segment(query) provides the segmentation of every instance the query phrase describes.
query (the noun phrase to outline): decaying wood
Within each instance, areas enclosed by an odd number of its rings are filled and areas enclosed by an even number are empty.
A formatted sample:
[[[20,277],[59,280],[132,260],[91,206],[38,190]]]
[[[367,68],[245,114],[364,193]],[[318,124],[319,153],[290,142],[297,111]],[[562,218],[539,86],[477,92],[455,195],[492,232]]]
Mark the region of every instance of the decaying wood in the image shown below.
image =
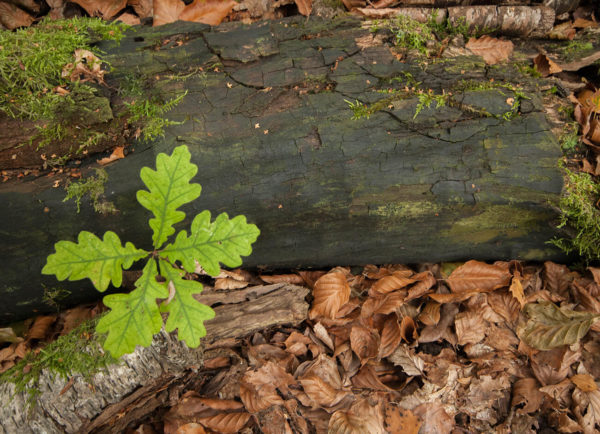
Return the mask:
[[[474,7],[464,6],[448,7],[448,15],[451,22],[455,24],[463,20],[472,28],[476,27],[481,30],[488,29],[503,35],[508,35],[526,37],[542,37],[548,33],[553,27],[555,19],[555,12],[552,8],[543,6],[480,6]]]
[[[95,374],[89,384],[79,376],[73,377],[71,387],[65,387],[70,379],[54,378],[45,370],[40,380],[40,394],[36,405],[28,410],[26,393],[14,394],[14,386],[11,382],[0,386],[0,434],[53,433],[121,432],[133,421],[139,420],[167,402],[177,398],[186,384],[200,374],[203,364],[203,348],[190,349],[177,340],[174,333],[168,334],[163,331],[156,336],[151,346],[147,348],[138,347],[134,353],[124,356],[119,364],[109,366],[106,371]],[[206,323],[207,335],[202,344],[207,348],[216,348],[223,339],[229,342],[250,335],[255,332],[283,325],[295,325],[305,319],[308,308],[305,298],[309,292],[307,288],[284,284],[274,284],[266,286],[252,287],[239,291],[212,293],[197,297],[203,302],[215,306],[216,318]]]
[[[104,167],[109,177],[104,187],[105,200],[112,201],[120,213],[106,216],[95,213],[87,197],[83,199],[79,215],[74,201],[64,202],[67,175],[16,178],[0,184],[2,260],[0,264],[0,296],[7,300],[0,308],[0,324],[50,308],[41,301],[45,288],[60,287],[74,292],[65,304],[101,297],[87,282],[57,282],[55,277],[38,274],[57,240],[74,240],[82,229],[101,235],[108,229],[140,248],[150,249],[149,213],[136,202],[136,192],[144,187],[138,176],[142,167],[156,167],[156,154],[186,144],[199,171],[194,181],[202,185],[202,196],[184,209],[189,221],[202,210],[244,216],[262,230],[250,256],[244,258],[244,267],[290,268],[471,259],[561,259],[561,253],[546,242],[560,234],[554,225],[563,179],[556,163],[562,152],[547,116],[538,80],[522,74],[510,63],[488,67],[481,58],[469,55],[440,59],[413,58],[411,53],[399,55],[392,33],[383,31],[374,36],[361,20],[347,17],[331,20],[297,17],[248,25],[233,23],[216,28],[194,23],[179,23],[129,32],[119,45],[106,41],[99,45],[113,69],[105,78],[113,88],[141,74],[150,94],[164,101],[187,94],[167,116],[183,123],[167,128],[165,137],[150,143],[135,143],[125,148],[127,156]],[[445,105],[421,105],[421,91],[441,96],[452,94],[453,100]],[[349,103],[357,106],[377,104],[380,110],[356,121]],[[95,174],[97,155],[77,166],[84,178]],[[509,83],[520,86],[525,94],[514,117],[509,112],[519,97]],[[187,231],[188,222],[175,228]]]

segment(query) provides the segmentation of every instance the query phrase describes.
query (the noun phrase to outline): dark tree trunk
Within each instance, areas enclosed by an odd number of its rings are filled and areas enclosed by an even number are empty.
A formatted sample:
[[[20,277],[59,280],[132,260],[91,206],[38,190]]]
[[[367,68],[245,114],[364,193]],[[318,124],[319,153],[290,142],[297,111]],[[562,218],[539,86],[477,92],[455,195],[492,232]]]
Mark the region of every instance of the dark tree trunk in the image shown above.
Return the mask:
[[[252,255],[243,262],[248,267],[326,267],[339,264],[406,263],[470,259],[493,260],[514,258],[541,260],[561,258],[560,252],[545,243],[555,235],[556,204],[564,181],[556,163],[561,152],[533,78],[522,76],[513,65],[487,67],[479,57],[398,61],[388,47],[355,20],[342,19],[326,22],[311,18],[251,24],[230,24],[213,29],[199,24],[181,23],[134,31],[118,46],[111,43],[101,45],[114,69],[108,83],[116,89],[137,74],[152,86],[148,92],[168,99],[187,91],[185,98],[168,116],[185,123],[168,129],[165,137],[152,143],[138,143],[129,147],[130,155],[107,166],[108,178],[104,194],[120,211],[117,215],[101,216],[85,202],[79,215],[73,202],[63,203],[65,180],[59,176],[8,181],[0,185],[2,258],[0,292],[5,301],[0,309],[0,322],[7,322],[46,308],[41,301],[43,286],[76,289],[68,303],[99,296],[85,281],[70,285],[39,274],[56,241],[75,238],[81,229],[100,234],[109,229],[142,248],[150,248],[149,213],[135,202],[135,192],[142,187],[138,172],[144,166],[154,166],[157,153],[168,152],[180,144],[188,145],[199,171],[195,180],[203,185],[202,197],[185,209],[188,218],[179,228],[187,227],[194,215],[205,208],[215,213],[244,214],[262,230]],[[452,100],[445,106],[425,108],[417,115],[418,95],[387,101],[368,119],[353,120],[347,101],[373,103],[389,97],[380,90],[408,87],[438,94],[452,92]],[[521,98],[518,114],[507,121],[503,116],[520,96],[505,87],[490,88],[490,83],[523,85],[526,98]],[[84,162],[83,174],[94,173]]]

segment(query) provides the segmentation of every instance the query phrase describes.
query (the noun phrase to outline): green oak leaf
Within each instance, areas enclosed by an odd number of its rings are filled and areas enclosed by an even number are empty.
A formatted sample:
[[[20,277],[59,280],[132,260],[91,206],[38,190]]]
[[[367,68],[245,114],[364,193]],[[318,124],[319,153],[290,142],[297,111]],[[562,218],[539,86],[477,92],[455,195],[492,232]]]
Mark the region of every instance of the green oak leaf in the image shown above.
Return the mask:
[[[112,310],[100,319],[97,325],[97,331],[101,333],[109,332],[103,347],[110,352],[113,357],[117,358],[124,354],[134,351],[137,344],[146,347],[151,344],[153,335],[159,332],[163,323],[157,303],[156,298],[167,298],[169,293],[165,285],[156,281],[157,271],[156,260],[150,259],[144,268],[142,275],[135,283],[136,289],[127,294],[111,294],[104,297],[103,303]]]
[[[202,321],[214,318],[215,314],[211,308],[199,302],[193,298],[193,294],[197,294],[201,292],[203,288],[199,282],[192,280],[184,280],[181,272],[162,260],[160,264],[161,275],[166,279],[168,284],[172,284],[175,290],[172,295],[172,299],[161,306],[161,311],[169,313],[165,328],[168,333],[178,328],[178,339],[184,341],[188,347],[193,348],[198,346],[202,337],[206,335],[206,330]]]
[[[148,254],[145,250],[137,249],[130,241],[123,247],[117,234],[111,231],[106,232],[102,240],[90,232],[82,231],[78,237],[78,243],[67,241],[60,241],[55,244],[56,253],[49,255],[46,264],[42,270],[42,274],[54,274],[60,280],[77,280],[89,278],[98,291],[102,292],[106,290],[110,282],[116,287],[120,287],[122,282],[122,270],[130,267],[134,261],[142,258]]]
[[[153,245],[155,249],[160,248],[170,235],[175,232],[173,225],[185,219],[185,213],[177,210],[177,208],[198,198],[201,192],[201,186],[190,182],[197,172],[197,166],[190,162],[190,153],[184,144],[174,149],[171,156],[162,153],[157,156],[156,163],[157,170],[155,171],[147,167],[143,167],[140,173],[142,180],[147,187],[149,191],[141,190],[137,192],[137,200],[144,207],[152,212],[155,217],[149,220],[149,224],[153,231]]]
[[[260,232],[256,225],[247,223],[245,216],[241,215],[230,219],[226,213],[219,214],[213,223],[211,220],[211,212],[203,211],[194,218],[191,227],[191,233],[188,238],[186,231],[179,232],[174,243],[168,245],[162,252],[172,261],[179,260],[187,272],[194,272],[196,265],[195,260],[199,263],[207,273],[216,277],[220,271],[219,261],[230,268],[240,266],[242,262],[240,255],[247,256],[251,254],[252,250],[251,244],[256,240]]]

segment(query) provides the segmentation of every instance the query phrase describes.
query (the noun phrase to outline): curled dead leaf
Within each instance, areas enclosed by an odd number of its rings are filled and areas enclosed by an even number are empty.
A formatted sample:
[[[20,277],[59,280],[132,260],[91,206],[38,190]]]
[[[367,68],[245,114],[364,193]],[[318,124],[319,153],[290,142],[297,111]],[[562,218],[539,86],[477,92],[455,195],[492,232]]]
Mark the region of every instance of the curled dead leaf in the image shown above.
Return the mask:
[[[103,158],[96,161],[101,165],[105,165],[117,160],[121,159],[125,157],[124,152],[124,147],[122,146],[118,146],[113,149],[113,150],[110,156],[108,157]]]
[[[562,68],[557,64],[545,55],[540,53],[533,60],[535,68],[544,78],[552,74],[556,74],[557,73],[562,72]]]
[[[391,275],[383,277],[373,284],[373,285],[369,291],[369,295],[373,296],[378,295],[382,295],[405,287],[406,286],[415,282],[415,280],[410,278],[405,275],[408,274],[404,271],[396,271]]]
[[[361,325],[356,325],[352,327],[350,334],[350,341],[351,347],[354,352],[359,358],[364,365],[370,359],[377,357],[380,341],[380,337],[376,330],[370,329]]]
[[[525,404],[517,410],[517,413],[532,413],[538,410],[541,406],[545,395],[539,391],[539,384],[535,378],[528,377],[517,380],[513,385],[511,406],[518,406]]]
[[[327,318],[334,319],[342,305],[349,301],[350,293],[350,287],[346,280],[346,276],[341,272],[337,271],[333,271],[320,277],[315,284],[313,292],[314,300],[309,315],[310,320],[321,316]]]

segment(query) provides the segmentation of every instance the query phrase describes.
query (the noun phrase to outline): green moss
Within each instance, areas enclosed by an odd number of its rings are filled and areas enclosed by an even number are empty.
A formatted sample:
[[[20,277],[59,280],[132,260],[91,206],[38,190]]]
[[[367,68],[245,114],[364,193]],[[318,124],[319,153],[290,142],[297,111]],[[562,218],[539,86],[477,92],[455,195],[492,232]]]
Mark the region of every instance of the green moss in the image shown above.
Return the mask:
[[[559,140],[560,144],[562,150],[565,155],[571,155],[579,151],[579,147],[580,141],[578,133],[578,128],[576,123],[571,123],[566,125],[561,135]]]
[[[17,393],[26,391],[28,395],[30,404],[35,403],[35,399],[41,392],[39,388],[40,375],[45,371],[49,372],[52,378],[59,376],[65,380],[74,375],[80,375],[89,381],[93,375],[116,361],[107,353],[102,350],[100,346],[105,337],[101,335],[97,335],[94,331],[97,319],[85,322],[69,333],[60,337],[43,348],[39,352],[30,352],[16,365],[0,375],[0,383],[9,382],[15,384]]]
[[[491,205],[484,208],[475,209],[476,214],[469,217],[464,217],[454,223],[450,229],[442,232],[442,235],[455,242],[472,243],[483,243],[491,241],[500,236],[504,238],[517,238],[526,236],[530,231],[532,227],[536,226],[537,222],[545,216],[540,213],[521,208],[517,212],[514,206],[508,205]]]
[[[71,94],[61,95],[53,90],[59,86],[65,88],[73,86],[68,77],[62,77],[63,68],[74,61],[74,52],[78,49],[85,49],[100,54],[91,47],[92,42],[99,39],[107,39],[120,40],[126,27],[123,23],[108,23],[99,19],[87,18],[75,18],[70,20],[60,20],[54,21],[46,19],[35,26],[15,31],[0,31],[0,105],[0,109],[11,117],[36,120],[43,119],[54,120],[58,105],[72,98]],[[91,88],[84,82],[75,86]]]
[[[129,122],[135,126],[136,123],[140,125],[142,135],[145,140],[153,140],[160,136],[164,136],[164,129],[171,125],[179,125],[183,123],[166,119],[163,115],[180,103],[187,93],[187,91],[182,94],[167,101],[162,101],[157,98],[146,100],[138,99],[130,103],[125,102],[129,112]]]
[[[108,173],[103,169],[97,167],[95,176],[91,176],[84,180],[69,183],[66,187],[67,196],[63,200],[63,202],[67,201],[71,199],[75,199],[78,213],[80,212],[80,207],[82,199],[86,196],[89,196],[91,202],[96,212],[103,214],[111,214],[117,212],[117,211],[113,203],[103,199],[104,191],[104,186],[108,179]]]
[[[567,59],[574,59],[583,56],[586,52],[591,51],[595,48],[592,42],[579,40],[571,40],[567,45],[562,48],[562,52],[563,56]]]
[[[567,253],[576,252],[583,258],[588,261],[600,259],[600,210],[596,207],[600,194],[600,185],[595,182],[588,173],[575,173],[565,168],[565,183],[564,192],[560,202],[561,214],[559,228],[567,227],[572,233],[571,238],[554,239],[550,242],[560,248]]]

